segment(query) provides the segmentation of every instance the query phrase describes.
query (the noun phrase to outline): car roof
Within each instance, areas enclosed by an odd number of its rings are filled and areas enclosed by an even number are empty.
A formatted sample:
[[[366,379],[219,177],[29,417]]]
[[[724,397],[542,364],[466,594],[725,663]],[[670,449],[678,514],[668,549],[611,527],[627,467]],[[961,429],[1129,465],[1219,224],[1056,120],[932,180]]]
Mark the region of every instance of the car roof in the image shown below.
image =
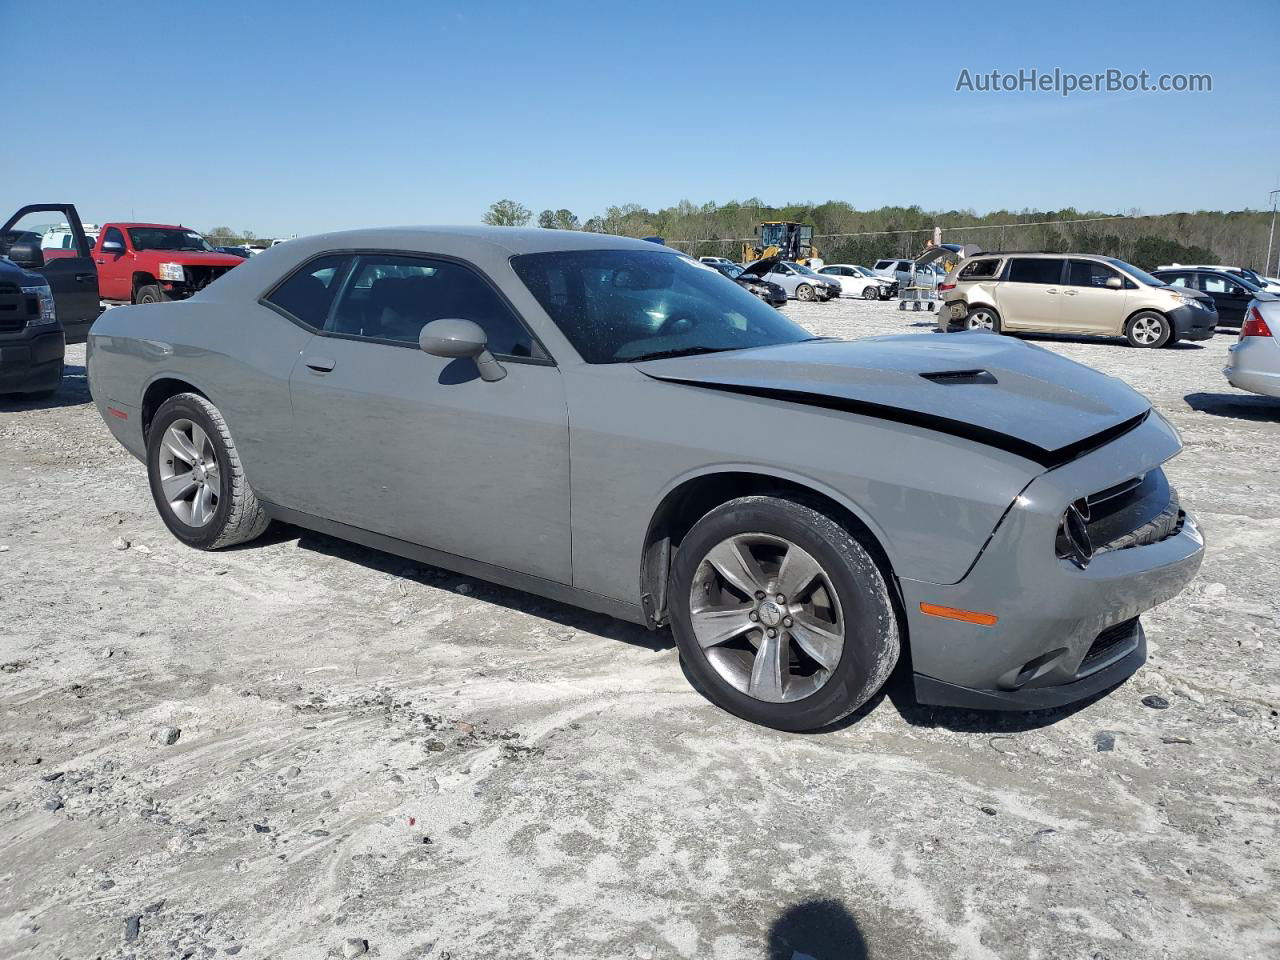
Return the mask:
[[[112,226],[120,228],[148,228],[182,230],[192,230],[194,229],[180,225],[158,223],[136,222],[127,222],[111,221],[104,226]]]
[[[644,240],[583,231],[493,226],[423,226],[373,228],[343,231],[298,238],[289,243],[319,249],[366,248],[411,249],[463,242],[467,246],[482,246],[512,255],[531,253],[599,249],[624,249],[678,252]]]

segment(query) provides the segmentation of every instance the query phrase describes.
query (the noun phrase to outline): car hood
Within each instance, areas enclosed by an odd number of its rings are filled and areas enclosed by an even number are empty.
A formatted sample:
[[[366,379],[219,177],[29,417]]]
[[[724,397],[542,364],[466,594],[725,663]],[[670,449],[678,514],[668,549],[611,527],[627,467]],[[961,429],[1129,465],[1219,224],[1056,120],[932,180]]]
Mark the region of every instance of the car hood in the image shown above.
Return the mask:
[[[777,263],[780,262],[780,256],[774,256],[751,262],[744,267],[744,275],[749,275],[759,277],[763,277],[768,274]]]
[[[1050,467],[1063,463],[1140,423],[1150,413],[1150,402],[1121,381],[1036,346],[997,335],[977,332],[931,337],[900,335],[849,341],[813,341],[637,363],[637,370],[654,379],[707,389],[849,412],[912,424],[1007,450]]]

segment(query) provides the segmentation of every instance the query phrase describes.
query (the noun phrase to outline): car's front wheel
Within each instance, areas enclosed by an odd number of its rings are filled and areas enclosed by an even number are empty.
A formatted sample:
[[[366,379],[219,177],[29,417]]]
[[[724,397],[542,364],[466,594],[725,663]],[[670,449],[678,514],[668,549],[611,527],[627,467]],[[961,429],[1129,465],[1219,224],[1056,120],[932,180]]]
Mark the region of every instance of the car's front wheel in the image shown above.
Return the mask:
[[[811,285],[802,283],[797,286],[796,291],[796,298],[802,301],[813,301],[815,294],[814,290]]]
[[[866,548],[842,524],[814,507],[782,496],[748,496],[721,505],[700,519],[681,543],[673,566],[670,601],[673,630],[685,665],[698,685],[721,707],[752,722],[788,731],[813,730],[832,724],[861,706],[881,688],[897,662],[900,645],[897,622],[884,575]]]
[[[134,300],[135,304],[157,303],[169,301],[169,297],[165,294],[159,285],[153,284],[140,286],[136,291]]]
[[[1128,321],[1125,328],[1125,336],[1131,346],[1142,348],[1155,348],[1162,347],[1170,340],[1172,329],[1166,317],[1154,311],[1144,311],[1137,314]]]
[[[148,433],[147,463],[150,487],[154,501],[168,529],[182,542],[200,549],[212,550],[252,540],[261,534],[270,522],[246,479],[235,445],[220,411],[202,395],[183,392],[164,402],[157,411]]]
[[[865,287],[862,295],[865,300],[874,300],[879,299],[879,286],[873,284]]]

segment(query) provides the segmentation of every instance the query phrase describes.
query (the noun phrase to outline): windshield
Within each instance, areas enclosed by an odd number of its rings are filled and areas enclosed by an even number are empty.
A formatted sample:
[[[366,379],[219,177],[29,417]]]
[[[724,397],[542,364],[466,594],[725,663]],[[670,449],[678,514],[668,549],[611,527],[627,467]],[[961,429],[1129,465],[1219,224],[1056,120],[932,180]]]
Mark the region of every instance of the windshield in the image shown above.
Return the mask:
[[[792,262],[787,262],[787,265],[796,271],[805,275],[814,276],[819,276],[816,272],[807,266]]]
[[[516,273],[586,362],[596,364],[626,362],[663,356],[722,351],[801,341],[810,338],[806,331],[716,271],[671,253],[632,250],[583,250],[518,255],[510,261]]]
[[[213,252],[209,244],[198,234],[190,230],[171,228],[132,228],[128,231],[134,250],[191,251]]]
[[[1114,258],[1106,258],[1107,262],[1126,272],[1135,279],[1144,284],[1157,287],[1162,287],[1168,285],[1165,281],[1146,272],[1124,261]]]
[[[743,272],[744,269],[734,264],[720,262],[713,265],[723,274],[731,279],[738,278]]]
[[[875,278],[877,275],[867,268],[862,266],[855,266],[853,269],[860,275],[864,277],[868,277]]]

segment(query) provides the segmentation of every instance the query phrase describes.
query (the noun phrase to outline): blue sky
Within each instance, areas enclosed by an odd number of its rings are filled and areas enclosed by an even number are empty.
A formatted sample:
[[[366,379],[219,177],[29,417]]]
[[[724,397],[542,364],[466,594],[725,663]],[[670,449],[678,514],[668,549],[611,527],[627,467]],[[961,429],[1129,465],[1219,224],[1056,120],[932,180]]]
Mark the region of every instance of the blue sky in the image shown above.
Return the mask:
[[[1277,58],[1267,41],[1280,17],[1276,4],[1126,3],[924,5],[831,3],[780,4],[543,2],[295,3],[22,3],[0,0],[0,33],[8,80],[7,117],[22,117],[23,138],[10,127],[0,154],[0,193],[18,202],[72,199],[87,220],[140,219],[251,229],[268,236],[392,223],[474,223],[493,200],[510,196],[534,210],[567,207],[584,219],[611,204],[663,205],[759,197],[769,203],[843,199],[861,208],[914,203],[930,209],[1074,208],[1124,211],[1263,208],[1280,179]],[[1210,94],[956,93],[959,73],[1054,68],[1081,73],[1106,70],[1212,74]]]

